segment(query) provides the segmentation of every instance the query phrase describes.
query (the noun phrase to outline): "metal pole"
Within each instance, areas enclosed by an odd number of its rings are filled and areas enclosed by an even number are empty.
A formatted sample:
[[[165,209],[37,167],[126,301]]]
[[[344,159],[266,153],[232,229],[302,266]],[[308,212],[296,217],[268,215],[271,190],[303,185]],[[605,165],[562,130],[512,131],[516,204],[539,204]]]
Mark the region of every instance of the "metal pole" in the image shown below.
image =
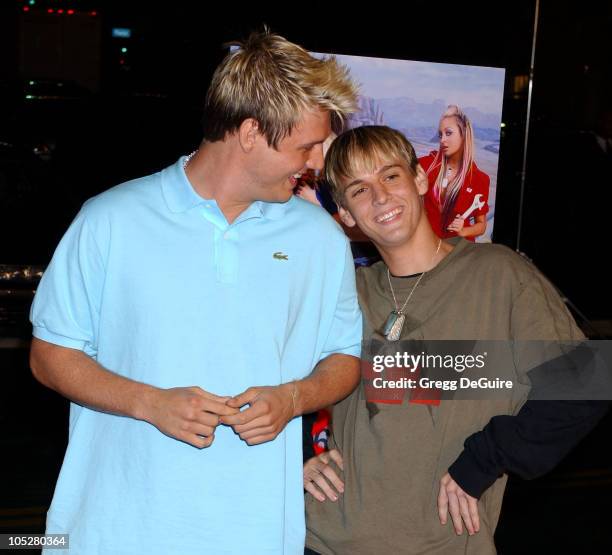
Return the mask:
[[[526,166],[527,162],[527,152],[530,124],[534,69],[536,42],[539,17],[539,0],[536,0],[535,7],[535,15],[531,59],[530,64],[529,77],[527,111],[527,118],[525,132],[523,157],[521,179],[521,187],[516,248],[517,253],[531,262],[531,259],[520,250],[520,245],[522,228],[525,187]],[[591,322],[567,296],[550,280],[549,280],[560,296],[563,302],[574,311],[577,316],[582,319],[585,325],[590,329],[591,333],[590,337],[595,337],[604,338],[596,327]]]
[[[527,159],[527,151],[530,125],[534,70],[535,57],[537,33],[539,18],[539,0],[536,0],[531,58],[530,65],[529,74],[528,95],[524,147],[521,177],[521,187],[519,209],[518,224],[516,244],[516,251],[520,252],[520,246],[522,229],[524,200],[525,192],[525,183]]]

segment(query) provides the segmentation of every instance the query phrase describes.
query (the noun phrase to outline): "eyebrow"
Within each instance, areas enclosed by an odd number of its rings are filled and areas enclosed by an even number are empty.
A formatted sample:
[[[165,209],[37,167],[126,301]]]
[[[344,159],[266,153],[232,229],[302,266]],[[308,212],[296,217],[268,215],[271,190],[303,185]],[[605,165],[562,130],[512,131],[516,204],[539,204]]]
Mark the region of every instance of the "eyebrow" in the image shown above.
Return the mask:
[[[309,143],[303,144],[298,146],[298,148],[310,148],[318,144],[320,144],[324,143],[326,139],[322,139],[324,140],[317,140]]]
[[[378,175],[379,174],[383,173],[388,170],[395,167],[400,167],[400,164],[389,164],[382,167],[376,171],[374,173]],[[345,191],[354,186],[361,184],[364,181],[360,179],[356,179],[352,181],[345,187]]]

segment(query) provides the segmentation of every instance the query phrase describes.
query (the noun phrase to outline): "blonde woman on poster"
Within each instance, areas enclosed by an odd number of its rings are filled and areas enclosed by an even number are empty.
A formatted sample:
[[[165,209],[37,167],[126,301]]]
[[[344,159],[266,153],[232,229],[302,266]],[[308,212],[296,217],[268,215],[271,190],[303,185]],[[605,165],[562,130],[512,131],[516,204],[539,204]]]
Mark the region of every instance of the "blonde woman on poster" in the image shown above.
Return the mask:
[[[425,207],[433,229],[440,238],[460,236],[472,241],[486,232],[486,215],[489,209],[488,204],[490,177],[479,169],[474,160],[474,132],[470,121],[465,114],[458,106],[450,105],[440,118],[439,133],[440,144],[439,149],[418,160],[427,174],[430,188],[425,196]]]

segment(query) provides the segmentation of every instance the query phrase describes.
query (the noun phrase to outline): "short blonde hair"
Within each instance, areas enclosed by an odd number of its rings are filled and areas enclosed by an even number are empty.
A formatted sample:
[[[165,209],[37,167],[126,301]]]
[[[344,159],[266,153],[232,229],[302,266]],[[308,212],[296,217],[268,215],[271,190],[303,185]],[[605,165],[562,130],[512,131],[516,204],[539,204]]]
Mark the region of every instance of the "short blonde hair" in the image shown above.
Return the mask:
[[[325,170],[326,178],[330,186],[333,198],[338,205],[344,206],[344,190],[341,184],[342,179],[348,179],[362,173],[373,173],[381,163],[404,163],[411,173],[416,176],[418,161],[414,148],[402,133],[386,126],[362,126],[350,130],[338,136],[331,145],[326,155],[325,162]]]
[[[260,132],[266,137],[269,145],[277,147],[279,141],[291,133],[306,111],[319,108],[331,112],[334,127],[343,121],[346,115],[357,110],[357,86],[350,78],[348,69],[331,57],[322,60],[315,58],[304,49],[265,29],[251,34],[246,41],[230,43],[226,46],[238,46],[230,52],[215,71],[206,97],[203,122],[204,139],[211,142],[223,140],[226,134],[236,132],[245,119],[252,118],[258,122]]]

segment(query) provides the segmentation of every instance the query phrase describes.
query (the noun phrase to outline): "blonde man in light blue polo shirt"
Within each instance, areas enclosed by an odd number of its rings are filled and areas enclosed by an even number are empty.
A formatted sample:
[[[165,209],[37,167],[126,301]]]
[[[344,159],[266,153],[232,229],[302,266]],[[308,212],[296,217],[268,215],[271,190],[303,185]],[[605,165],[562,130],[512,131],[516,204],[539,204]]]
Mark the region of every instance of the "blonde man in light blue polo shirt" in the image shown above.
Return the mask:
[[[358,381],[361,328],[352,261],[345,236],[324,210],[291,195],[299,173],[323,167],[322,143],[330,133],[330,123],[355,109],[356,89],[345,71],[334,59],[318,60],[283,38],[266,32],[255,34],[228,55],[216,71],[206,100],[204,140],[198,151],[158,173],[117,186],[87,201],[60,243],[38,289],[31,313],[34,333],[30,364],[38,380],[71,400],[69,444],[47,520],[47,533],[69,533],[72,554],[301,554],[305,543],[301,467],[301,415],[348,396]]]

